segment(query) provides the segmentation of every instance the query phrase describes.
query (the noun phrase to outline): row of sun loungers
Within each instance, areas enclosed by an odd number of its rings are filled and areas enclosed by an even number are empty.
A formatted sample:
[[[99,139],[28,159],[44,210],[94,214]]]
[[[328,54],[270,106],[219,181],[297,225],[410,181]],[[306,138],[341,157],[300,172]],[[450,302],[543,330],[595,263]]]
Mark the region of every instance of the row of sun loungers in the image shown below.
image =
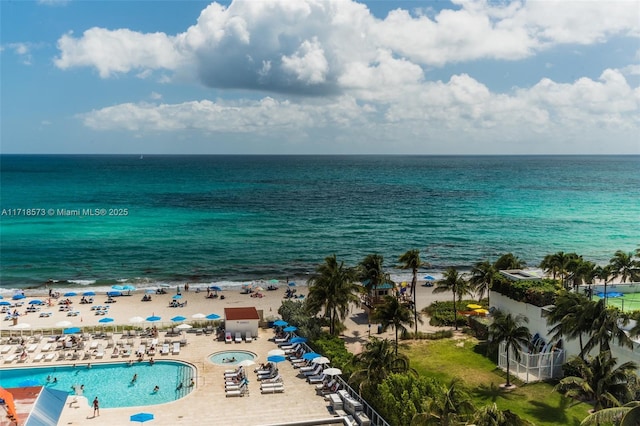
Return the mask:
[[[245,375],[244,367],[239,367],[239,368],[231,370],[225,370],[224,374],[225,386],[225,397],[241,397],[249,394],[248,385],[248,381]]]

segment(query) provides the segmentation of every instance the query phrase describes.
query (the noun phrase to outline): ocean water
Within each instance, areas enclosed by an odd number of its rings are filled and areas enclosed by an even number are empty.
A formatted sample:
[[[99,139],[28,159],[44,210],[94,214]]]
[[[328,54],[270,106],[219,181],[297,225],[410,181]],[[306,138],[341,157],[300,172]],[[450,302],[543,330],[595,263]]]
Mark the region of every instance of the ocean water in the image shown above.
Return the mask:
[[[632,251],[640,246],[640,156],[534,157],[324,156],[46,156],[1,155],[0,160],[0,286],[4,289],[41,287],[50,279],[62,287],[106,287],[125,282],[147,287],[161,283],[217,283],[230,286],[253,280],[303,280],[331,253],[353,266],[369,253],[383,254],[387,268],[399,278],[409,274],[396,269],[398,257],[408,249],[420,248],[422,259],[432,265],[424,270],[436,273],[451,265],[466,270],[476,261],[495,258],[510,251],[535,267],[545,255],[559,251],[576,252],[597,263],[607,263],[617,249]]]

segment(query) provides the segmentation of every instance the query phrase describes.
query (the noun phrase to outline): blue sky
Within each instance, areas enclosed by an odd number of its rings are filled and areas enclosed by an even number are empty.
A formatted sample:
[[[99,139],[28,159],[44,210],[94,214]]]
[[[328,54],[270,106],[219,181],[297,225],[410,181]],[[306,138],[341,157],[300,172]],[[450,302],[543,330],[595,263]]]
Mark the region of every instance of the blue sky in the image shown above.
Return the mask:
[[[640,1],[437,1],[265,0],[221,2],[181,1],[46,1],[0,1],[1,63],[1,153],[365,154],[640,154]]]

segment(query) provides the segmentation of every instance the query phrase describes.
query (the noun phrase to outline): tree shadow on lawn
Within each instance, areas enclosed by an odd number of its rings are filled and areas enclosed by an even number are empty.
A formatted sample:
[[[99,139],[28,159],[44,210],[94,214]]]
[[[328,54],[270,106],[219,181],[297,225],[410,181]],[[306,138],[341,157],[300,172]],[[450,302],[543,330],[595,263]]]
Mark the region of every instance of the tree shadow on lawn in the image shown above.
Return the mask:
[[[571,400],[561,396],[558,407],[555,407],[541,401],[531,400],[528,403],[530,407],[525,410],[529,415],[537,420],[557,424],[580,426],[581,420],[577,419],[569,419],[567,416],[566,411],[570,404]]]
[[[505,390],[501,388],[497,385],[492,382],[488,385],[483,384],[478,386],[473,390],[473,394],[476,398],[480,398],[487,401],[496,402],[500,398],[506,400],[511,400],[515,396],[521,396],[519,395],[514,395],[511,391]]]

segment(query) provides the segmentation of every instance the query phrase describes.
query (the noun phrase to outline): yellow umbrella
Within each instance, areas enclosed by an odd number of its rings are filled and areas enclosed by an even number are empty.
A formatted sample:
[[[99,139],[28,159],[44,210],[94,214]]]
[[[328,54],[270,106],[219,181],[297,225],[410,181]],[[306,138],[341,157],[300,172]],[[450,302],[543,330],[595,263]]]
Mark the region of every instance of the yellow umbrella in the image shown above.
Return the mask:
[[[469,304],[468,303],[467,308],[472,309],[481,309],[482,307],[481,305],[475,304]]]
[[[401,287],[405,288],[407,286],[407,282],[403,281],[401,284]]]
[[[475,312],[481,315],[485,315],[489,313],[490,312],[486,309],[474,309],[474,313]]]

